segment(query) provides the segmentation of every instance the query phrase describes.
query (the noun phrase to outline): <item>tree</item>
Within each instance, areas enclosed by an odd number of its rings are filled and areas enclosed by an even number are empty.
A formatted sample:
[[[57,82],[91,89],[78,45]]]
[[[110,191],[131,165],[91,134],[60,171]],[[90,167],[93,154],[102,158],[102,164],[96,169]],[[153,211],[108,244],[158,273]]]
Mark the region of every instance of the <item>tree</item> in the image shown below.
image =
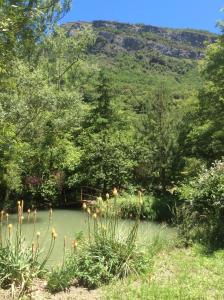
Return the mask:
[[[221,158],[224,154],[223,143],[224,145],[224,70],[224,36],[220,36],[215,43],[208,46],[206,51],[206,55],[201,64],[201,73],[205,79],[205,83],[203,87],[199,92],[199,101],[197,113],[195,115],[194,125],[186,137],[188,148],[191,148],[191,155],[203,160],[209,167],[213,161]]]
[[[137,176],[141,178],[145,181],[145,177],[148,181],[144,183],[148,186],[153,186],[153,189],[162,191],[164,193],[169,185],[170,186],[175,174],[174,173],[175,157],[178,147],[177,143],[178,133],[178,127],[180,120],[180,115],[178,107],[174,102],[169,92],[163,84],[160,87],[153,91],[149,101],[145,103],[144,111],[141,117],[137,132],[138,134],[138,141],[139,155],[137,172]]]
[[[113,187],[123,187],[130,183],[132,178],[132,172],[134,163],[132,157],[132,151],[133,147],[132,142],[131,133],[128,129],[125,121],[122,117],[122,112],[116,108],[116,103],[114,99],[113,90],[110,83],[111,79],[105,71],[101,71],[99,75],[99,82],[97,86],[97,96],[90,110],[85,119],[83,126],[83,130],[79,137],[79,144],[83,151],[81,159],[81,163],[78,171],[80,175],[79,184],[84,184],[99,188],[104,192],[108,191]]]
[[[1,176],[0,180],[1,196],[5,203],[9,203],[8,199],[14,194],[32,193],[33,198],[38,197],[47,201],[51,198],[58,202],[61,197],[62,188],[66,187],[79,161],[80,151],[74,144],[74,134],[80,126],[85,105],[82,101],[82,94],[79,81],[79,76],[76,76],[75,84],[70,77],[74,70],[71,66],[72,62],[76,61],[75,71],[80,74],[79,60],[84,58],[85,51],[91,41],[91,34],[80,33],[79,37],[66,37],[64,32],[57,35],[54,42],[52,35],[41,45],[36,46],[36,51],[40,52],[38,61],[34,64],[28,61],[16,58],[12,62],[12,68],[7,71],[7,85],[0,87],[0,130],[1,134],[0,147],[0,162]],[[51,51],[45,52],[45,47],[51,43]],[[57,84],[60,75],[60,86]],[[86,68],[82,62],[82,68]],[[63,51],[62,56],[61,47]]]
[[[43,35],[54,27],[57,23],[68,11],[70,9],[71,1],[67,0],[52,0],[54,1],[46,0],[34,0],[24,1],[20,0],[16,1],[12,0],[3,0],[0,4],[0,13],[1,19],[0,23],[1,33],[1,42],[3,42],[6,48],[13,47],[19,43],[28,48],[35,46],[35,43],[39,41]]]

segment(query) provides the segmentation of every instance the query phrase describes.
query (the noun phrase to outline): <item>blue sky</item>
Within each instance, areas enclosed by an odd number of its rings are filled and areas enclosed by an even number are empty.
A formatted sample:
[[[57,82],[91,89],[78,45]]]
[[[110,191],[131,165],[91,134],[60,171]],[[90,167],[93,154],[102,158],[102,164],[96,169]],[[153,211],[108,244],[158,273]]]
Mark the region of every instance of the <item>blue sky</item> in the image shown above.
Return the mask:
[[[72,8],[62,21],[62,23],[70,21],[110,20],[131,23],[142,23],[160,26],[178,28],[191,28],[202,29],[217,32],[219,31],[215,26],[217,20],[224,19],[224,13],[219,12],[224,5],[224,0],[73,0]]]

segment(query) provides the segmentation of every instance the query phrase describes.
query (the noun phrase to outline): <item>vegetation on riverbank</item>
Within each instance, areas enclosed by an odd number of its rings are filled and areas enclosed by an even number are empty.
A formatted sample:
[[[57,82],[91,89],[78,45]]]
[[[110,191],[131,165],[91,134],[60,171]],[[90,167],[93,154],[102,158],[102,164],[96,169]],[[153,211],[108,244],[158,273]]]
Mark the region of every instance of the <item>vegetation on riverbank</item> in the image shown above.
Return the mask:
[[[65,26],[57,26],[57,22],[70,9],[70,1],[42,0],[22,1],[0,1],[0,209],[0,288],[10,289],[12,297],[25,297],[31,292],[33,279],[41,278],[47,281],[47,289],[52,292],[64,291],[74,284],[89,288],[100,287],[105,290],[105,297],[111,299],[223,299],[224,196],[224,81],[224,24],[220,23],[222,34],[214,39],[207,33],[187,31],[187,36],[201,37],[187,45],[171,40],[179,37],[186,39],[181,31],[171,34],[170,30],[154,33],[136,31],[131,39],[124,36],[130,28],[126,25],[120,37],[125,51],[120,55],[112,55],[104,56],[94,54],[94,47],[99,46],[99,38],[89,25],[83,29],[76,28],[75,34],[68,34]],[[64,239],[62,263],[56,268],[47,269],[46,265],[53,249],[57,233],[51,226],[52,207],[63,207],[71,202],[80,204],[79,200],[83,202],[88,218],[88,235],[76,237],[72,242],[72,251],[66,251],[68,240]],[[166,240],[156,237],[149,244],[139,245],[137,237],[140,220],[165,221],[176,225],[179,233],[178,238],[172,245]],[[36,207],[49,208],[48,230],[50,245],[46,253],[41,254],[40,233],[36,231]],[[84,198],[78,199],[77,194],[84,185],[99,191],[89,196],[91,201],[98,196],[97,201],[87,206]],[[23,234],[23,221],[25,217],[33,226],[32,242],[27,244]],[[131,218],[130,231],[126,233],[119,231],[118,218]],[[209,39],[211,43],[205,50],[203,59],[198,63],[196,59],[204,47],[201,41]],[[17,211],[17,221],[15,227],[10,221],[9,213]],[[104,32],[105,37],[111,34],[119,34],[119,29]],[[150,41],[154,52],[147,54],[146,47]],[[179,45],[184,48],[173,51]],[[164,43],[158,50],[158,43]]]

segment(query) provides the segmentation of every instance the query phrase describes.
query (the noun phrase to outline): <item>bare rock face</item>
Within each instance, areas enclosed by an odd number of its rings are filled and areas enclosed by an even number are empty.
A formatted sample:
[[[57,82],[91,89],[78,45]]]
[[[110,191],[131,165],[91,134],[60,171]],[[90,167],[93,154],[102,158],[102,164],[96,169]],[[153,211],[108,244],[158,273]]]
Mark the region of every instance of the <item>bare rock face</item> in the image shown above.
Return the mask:
[[[95,45],[89,50],[94,53],[104,53],[110,56],[116,55],[116,53],[125,52],[130,52],[137,53],[141,51],[148,52],[156,52],[156,53],[171,57],[197,60],[203,57],[206,42],[207,43],[214,42],[217,36],[214,34],[204,31],[185,29],[169,29],[148,25],[123,23],[99,20],[91,23],[85,22],[72,22],[62,25],[67,30],[69,35],[74,35],[77,30],[82,30],[87,26],[91,27],[97,36]]]
[[[124,49],[128,50],[132,50],[134,51],[142,49],[146,46],[145,45],[143,41],[139,39],[132,37],[124,37],[123,40],[123,45]]]

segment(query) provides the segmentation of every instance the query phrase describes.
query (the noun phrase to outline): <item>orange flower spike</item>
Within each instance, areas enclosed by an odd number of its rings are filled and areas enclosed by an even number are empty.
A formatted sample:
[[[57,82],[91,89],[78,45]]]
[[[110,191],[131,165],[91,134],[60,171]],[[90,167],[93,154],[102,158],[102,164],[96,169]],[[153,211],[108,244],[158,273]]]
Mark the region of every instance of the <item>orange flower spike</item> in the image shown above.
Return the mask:
[[[1,218],[0,216],[1,222],[3,222],[4,214],[4,210],[2,210],[1,213]]]
[[[9,237],[11,237],[13,226],[14,225],[10,224],[8,225]]]
[[[113,191],[113,196],[116,197],[118,196],[118,192],[116,188],[114,188]]]
[[[57,240],[56,239],[58,236],[59,235],[55,232],[52,236],[53,240]]]
[[[72,247],[74,250],[78,247],[78,243],[77,240],[73,240],[72,243]]]

